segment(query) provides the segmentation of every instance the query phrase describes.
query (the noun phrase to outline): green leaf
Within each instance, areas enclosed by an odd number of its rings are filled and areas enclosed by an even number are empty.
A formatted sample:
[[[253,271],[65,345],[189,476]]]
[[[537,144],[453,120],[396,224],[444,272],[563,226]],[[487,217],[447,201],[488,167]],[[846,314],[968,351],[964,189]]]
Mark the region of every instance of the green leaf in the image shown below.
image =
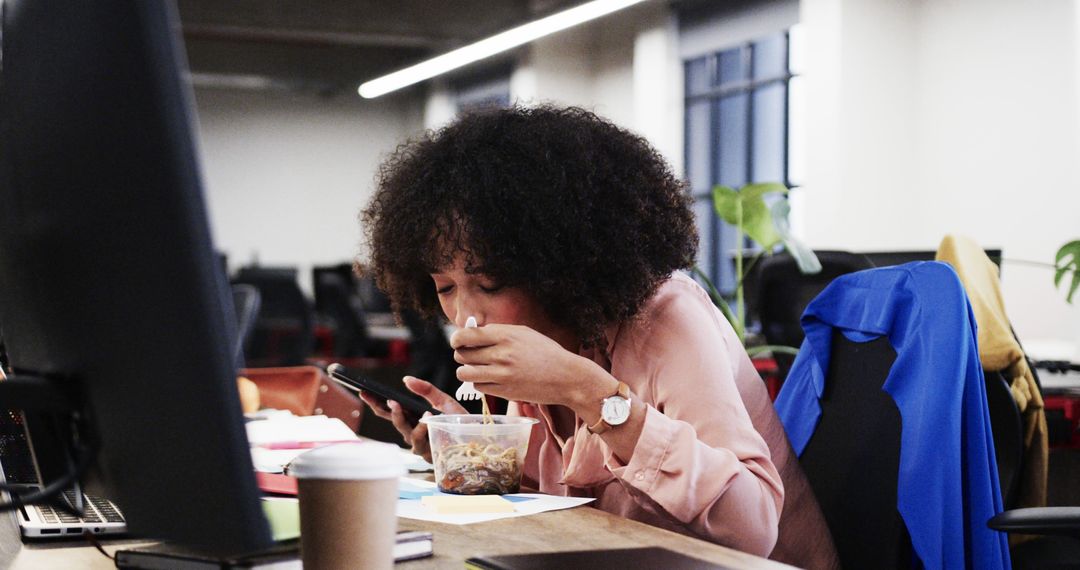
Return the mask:
[[[811,249],[795,237],[791,232],[789,219],[790,205],[787,200],[781,200],[772,205],[771,212],[774,225],[783,242],[786,249],[792,256],[803,274],[818,274],[822,268],[819,260]]]
[[[788,188],[780,183],[757,183],[744,186],[739,192],[744,200],[750,200],[762,197],[767,194],[773,193],[788,194]]]
[[[781,239],[774,226],[772,218],[768,207],[760,197],[755,199],[744,201],[743,212],[743,231],[764,249],[771,250]]]
[[[1055,266],[1056,270],[1054,279],[1055,287],[1059,287],[1064,277],[1067,273],[1072,273],[1072,277],[1066,298],[1067,303],[1072,303],[1074,295],[1080,286],[1080,240],[1074,240],[1063,245],[1056,254],[1055,259]]]
[[[1056,254],[1055,259],[1055,265],[1061,266],[1064,258],[1070,255],[1074,258],[1073,259],[1070,264],[1076,266],[1080,258],[1080,240],[1074,240],[1063,245]]]
[[[730,224],[738,224],[739,210],[741,205],[739,194],[736,190],[726,186],[715,186],[712,192],[714,209],[719,217]]]
[[[774,193],[787,194],[787,188],[778,183],[749,184],[738,191],[726,186],[717,186],[713,188],[713,204],[717,215],[727,222],[741,228],[743,232],[763,248],[769,250],[782,240],[774,227],[772,216],[763,197],[768,194]]]

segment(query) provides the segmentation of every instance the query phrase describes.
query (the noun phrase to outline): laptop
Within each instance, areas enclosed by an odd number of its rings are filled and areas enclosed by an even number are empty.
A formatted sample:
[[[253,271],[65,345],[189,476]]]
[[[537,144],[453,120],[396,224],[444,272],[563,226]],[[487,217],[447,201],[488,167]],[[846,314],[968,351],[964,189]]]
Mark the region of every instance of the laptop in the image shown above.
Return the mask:
[[[81,536],[86,530],[96,535],[113,535],[126,533],[127,528],[122,513],[112,502],[104,498],[83,493],[79,490],[68,489],[63,495],[62,502],[72,508],[76,501],[76,492],[81,496],[84,509],[83,517],[77,516],[70,510],[48,505],[25,505],[11,512],[20,528],[21,535],[24,540],[31,540]],[[42,485],[42,474],[30,443],[21,411],[3,409],[0,414],[0,482],[14,490],[31,491],[40,489]],[[5,501],[10,497],[5,493],[1,493]]]

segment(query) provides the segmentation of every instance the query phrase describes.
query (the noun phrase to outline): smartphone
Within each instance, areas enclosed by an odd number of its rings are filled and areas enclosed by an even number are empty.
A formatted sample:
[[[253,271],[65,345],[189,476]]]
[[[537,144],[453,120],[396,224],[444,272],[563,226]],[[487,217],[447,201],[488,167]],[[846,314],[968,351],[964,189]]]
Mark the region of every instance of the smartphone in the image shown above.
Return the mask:
[[[442,413],[432,407],[428,402],[417,396],[348,372],[344,366],[338,363],[332,363],[327,368],[327,372],[332,378],[354,390],[361,391],[374,395],[382,400],[382,404],[385,408],[388,400],[397,401],[402,407],[407,418],[414,426],[426,411],[436,415]]]

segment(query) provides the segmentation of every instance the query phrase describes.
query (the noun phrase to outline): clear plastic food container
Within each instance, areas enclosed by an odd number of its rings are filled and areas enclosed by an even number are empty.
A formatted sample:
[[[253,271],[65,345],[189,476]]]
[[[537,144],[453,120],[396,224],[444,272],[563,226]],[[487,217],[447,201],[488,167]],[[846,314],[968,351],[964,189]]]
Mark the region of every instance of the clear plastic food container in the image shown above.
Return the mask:
[[[493,424],[484,424],[482,414],[442,415],[424,417],[420,421],[428,426],[435,476],[439,490],[448,493],[472,495],[515,493],[519,491],[523,464],[532,427],[538,420],[533,418],[501,415],[492,415]]]

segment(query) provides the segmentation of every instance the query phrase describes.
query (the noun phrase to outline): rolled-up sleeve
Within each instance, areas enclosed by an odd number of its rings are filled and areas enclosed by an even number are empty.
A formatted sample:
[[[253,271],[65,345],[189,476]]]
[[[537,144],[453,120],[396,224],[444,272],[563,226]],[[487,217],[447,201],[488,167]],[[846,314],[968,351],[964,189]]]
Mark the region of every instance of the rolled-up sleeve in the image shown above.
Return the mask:
[[[672,520],[705,539],[766,557],[775,546],[784,493],[779,473],[773,463],[766,442],[754,428],[739,393],[738,381],[761,382],[731,328],[709,304],[704,305],[693,290],[663,296],[646,316],[648,325],[636,328],[617,342],[611,355],[611,374],[627,383],[647,405],[644,426],[629,463],[623,464],[613,453],[607,453],[606,466],[633,498],[645,509]]]

